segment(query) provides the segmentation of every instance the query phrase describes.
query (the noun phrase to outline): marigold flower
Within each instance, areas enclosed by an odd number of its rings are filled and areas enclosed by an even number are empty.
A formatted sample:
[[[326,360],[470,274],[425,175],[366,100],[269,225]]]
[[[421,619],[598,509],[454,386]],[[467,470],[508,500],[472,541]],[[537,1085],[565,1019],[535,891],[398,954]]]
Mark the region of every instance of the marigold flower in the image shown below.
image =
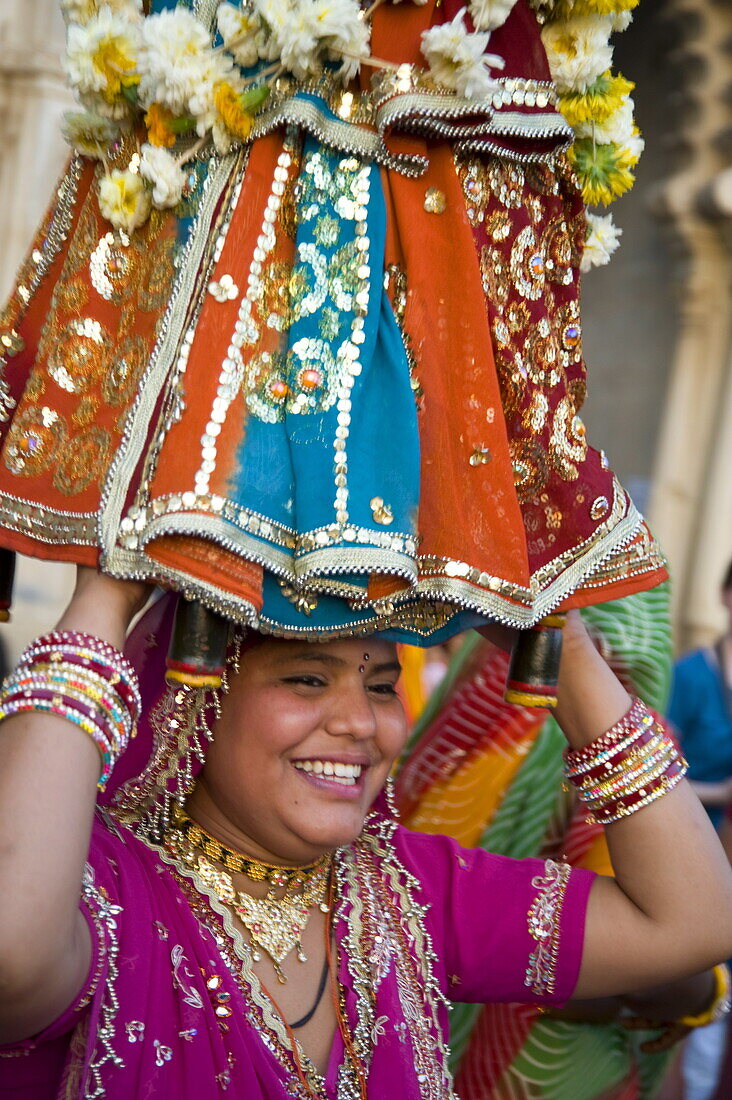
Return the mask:
[[[158,103],[152,103],[145,114],[145,122],[147,129],[149,142],[154,146],[168,148],[174,145],[176,140],[176,135],[170,124],[174,121],[175,117],[169,109]]]
[[[576,127],[584,123],[602,124],[620,107],[624,99],[636,86],[620,74],[613,75],[608,71],[600,76],[582,92],[569,93],[560,97],[560,110],[571,127]]]
[[[635,163],[627,148],[614,144],[597,144],[588,137],[576,141],[568,151],[568,157],[576,171],[584,200],[588,205],[609,204],[632,187],[634,179],[631,169]]]
[[[248,140],[253,126],[253,117],[243,109],[240,96],[231,84],[225,81],[216,88],[214,99],[216,109],[227,130],[235,137],[242,141]]]

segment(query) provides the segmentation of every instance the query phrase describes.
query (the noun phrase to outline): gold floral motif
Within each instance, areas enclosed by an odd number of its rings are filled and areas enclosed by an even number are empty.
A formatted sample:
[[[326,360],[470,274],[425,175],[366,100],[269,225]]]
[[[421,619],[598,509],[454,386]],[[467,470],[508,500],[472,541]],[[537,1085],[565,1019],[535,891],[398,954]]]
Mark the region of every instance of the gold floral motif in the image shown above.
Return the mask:
[[[533,301],[541,297],[547,272],[547,268],[544,244],[539,242],[532,227],[526,226],[519,233],[513,245],[510,260],[510,270],[513,287],[523,297]]]
[[[585,427],[580,417],[576,414],[575,405],[570,395],[560,401],[554,414],[550,443],[550,462],[564,480],[571,481],[576,480],[579,475],[577,465],[585,459],[587,451]]]
[[[149,347],[143,338],[134,335],[124,339],[115,350],[110,363],[102,378],[102,396],[109,405],[115,407],[126,404],[132,396],[149,357]]]
[[[48,360],[48,372],[60,388],[66,392],[84,394],[92,387],[99,383],[107,371],[111,355],[112,343],[109,332],[93,317],[83,317],[70,320],[49,349]]]
[[[100,469],[105,469],[111,453],[111,438],[109,432],[99,427],[93,426],[86,430],[65,440],[59,449],[53,482],[55,487],[66,495],[71,495],[81,492],[91,484]]]
[[[549,471],[549,463],[545,449],[536,441],[529,438],[525,439],[512,440],[509,444],[513,468],[516,491],[519,501],[524,503],[534,498],[546,482]]]
[[[381,525],[388,525],[393,523],[394,517],[393,512],[390,506],[384,502],[383,498],[376,496],[371,499],[370,504],[374,520]]]
[[[435,187],[428,187],[425,193],[424,208],[427,212],[439,215],[445,211],[447,204],[446,197],[443,191]]]
[[[55,297],[56,308],[69,314],[78,314],[86,308],[89,300],[89,293],[86,285],[81,277],[73,277],[62,283],[56,288]]]
[[[66,437],[67,427],[64,419],[54,410],[48,406],[29,405],[22,409],[14,418],[4,446],[4,459],[6,467],[14,474],[25,477],[31,477],[46,470],[56,459],[59,446]]]
[[[79,427],[86,427],[94,421],[100,406],[100,400],[95,396],[87,396],[81,399],[76,409],[71,418],[73,424]]]
[[[560,943],[560,923],[564,896],[571,871],[569,865],[548,859],[544,862],[544,875],[537,875],[532,881],[532,885],[537,891],[537,895],[527,915],[528,931],[537,946],[530,956],[525,985],[537,996],[552,994],[555,988],[557,963]]]
[[[506,211],[502,210],[497,210],[492,213],[486,222],[486,232],[494,240],[498,242],[506,240],[510,234],[511,230],[511,221]]]

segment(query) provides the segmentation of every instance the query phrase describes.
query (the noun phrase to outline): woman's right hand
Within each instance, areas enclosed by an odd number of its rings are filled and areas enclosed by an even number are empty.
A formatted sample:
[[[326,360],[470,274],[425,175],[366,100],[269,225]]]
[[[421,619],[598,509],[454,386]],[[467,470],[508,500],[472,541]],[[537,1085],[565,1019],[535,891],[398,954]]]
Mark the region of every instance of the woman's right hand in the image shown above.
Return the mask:
[[[149,584],[138,581],[115,579],[90,566],[77,566],[76,585],[70,601],[57,626],[59,630],[81,631],[97,636],[122,649],[127,630],[133,618],[144,606],[152,590]]]

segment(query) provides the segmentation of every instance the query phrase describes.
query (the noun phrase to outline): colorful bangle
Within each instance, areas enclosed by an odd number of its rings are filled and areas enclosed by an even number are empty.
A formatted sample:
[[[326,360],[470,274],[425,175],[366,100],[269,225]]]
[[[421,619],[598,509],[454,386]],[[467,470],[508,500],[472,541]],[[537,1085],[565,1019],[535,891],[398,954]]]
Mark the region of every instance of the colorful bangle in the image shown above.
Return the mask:
[[[36,639],[23,653],[16,669],[9,675],[0,693],[0,719],[25,712],[36,711],[53,714],[72,722],[92,739],[101,755],[102,766],[99,787],[103,789],[119,756],[123,753],[135,731],[135,724],[141,712],[141,699],[135,672],[122,653],[105,641],[86,634],[55,631]]]
[[[141,704],[136,674],[131,665],[120,651],[105,641],[84,633],[55,631],[37,638],[27,649],[22,657],[23,663],[34,663],[40,658],[45,658],[53,663],[63,661],[93,668],[119,690],[139,718]]]
[[[112,771],[116,758],[100,734],[100,730],[94,721],[87,718],[74,708],[65,707],[58,699],[46,700],[36,696],[16,698],[8,701],[0,700],[0,719],[28,712],[39,712],[48,713],[69,720],[89,736],[99,750],[102,761],[102,769],[98,786],[103,790]]]
[[[593,820],[605,824],[615,822],[649,804],[675,787],[687,770],[687,763],[680,755],[662,720],[636,698],[626,713],[612,728],[588,745],[578,750],[567,750],[565,756],[567,777],[577,789],[579,797],[586,805]]]
[[[592,767],[604,761],[627,738],[634,740],[638,735],[640,729],[652,726],[654,722],[654,716],[640,699],[634,698],[630,708],[616,724],[589,744],[579,749],[567,749],[564,754],[568,771],[574,773],[585,767]]]
[[[696,1015],[687,1015],[682,1017],[677,1021],[682,1025],[692,1029],[706,1026],[719,1020],[729,1013],[732,1006],[732,985],[729,968],[726,964],[719,964],[714,967],[715,983],[714,997],[710,1006],[703,1012]]]
[[[679,759],[669,766],[659,779],[641,789],[610,802],[605,806],[592,809],[591,815],[597,823],[605,825],[616,822],[657,800],[661,796],[671,791],[685,775],[687,770],[686,760]]]

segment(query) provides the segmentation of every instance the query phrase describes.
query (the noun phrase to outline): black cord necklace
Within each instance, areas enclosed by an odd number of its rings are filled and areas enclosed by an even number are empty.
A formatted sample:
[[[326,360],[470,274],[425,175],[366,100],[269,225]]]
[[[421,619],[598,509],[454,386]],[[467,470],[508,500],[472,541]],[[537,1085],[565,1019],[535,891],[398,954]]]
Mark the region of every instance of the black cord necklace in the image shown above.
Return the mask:
[[[290,1027],[293,1031],[306,1025],[313,1017],[318,1008],[323,996],[327,982],[328,974],[328,960],[326,956],[319,985],[314,1004],[308,1012],[300,1019],[296,1022],[291,1024]]]

